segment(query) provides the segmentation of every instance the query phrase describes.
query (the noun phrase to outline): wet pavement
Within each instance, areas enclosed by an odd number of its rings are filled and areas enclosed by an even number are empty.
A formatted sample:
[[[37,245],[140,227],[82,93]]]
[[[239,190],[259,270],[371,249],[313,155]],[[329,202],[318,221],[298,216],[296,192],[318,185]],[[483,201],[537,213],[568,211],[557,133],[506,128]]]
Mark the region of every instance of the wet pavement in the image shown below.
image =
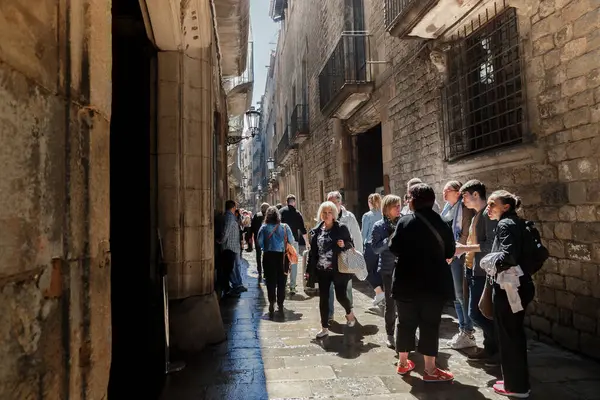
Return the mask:
[[[443,315],[438,365],[455,373],[455,383],[426,384],[420,379],[423,369],[422,356],[415,354],[410,355],[418,366],[410,376],[402,377],[395,373],[396,353],[385,346],[385,333],[381,309],[371,306],[371,291],[366,283],[354,283],[354,308],[358,322],[354,328],[346,328],[343,309],[336,303],[335,318],[339,323],[332,326],[330,336],[322,341],[314,338],[320,328],[318,306],[318,297],[307,296],[302,289],[293,297],[287,296],[283,315],[275,314],[273,320],[269,319],[265,285],[257,283],[254,253],[245,253],[244,257],[251,263],[245,280],[248,290],[240,298],[223,301],[221,307],[222,316],[227,332],[227,341],[207,348],[201,353],[188,357],[186,369],[167,378],[162,400],[235,399],[311,399],[332,398],[445,400],[450,399],[496,399],[505,398],[494,393],[491,386],[501,374],[499,368],[484,368],[468,364],[465,353],[447,349],[444,345],[457,331],[456,319],[450,314]],[[543,343],[530,342],[529,357],[533,399],[554,399],[567,400],[600,399],[600,364]],[[480,333],[476,340],[481,344],[482,340]]]

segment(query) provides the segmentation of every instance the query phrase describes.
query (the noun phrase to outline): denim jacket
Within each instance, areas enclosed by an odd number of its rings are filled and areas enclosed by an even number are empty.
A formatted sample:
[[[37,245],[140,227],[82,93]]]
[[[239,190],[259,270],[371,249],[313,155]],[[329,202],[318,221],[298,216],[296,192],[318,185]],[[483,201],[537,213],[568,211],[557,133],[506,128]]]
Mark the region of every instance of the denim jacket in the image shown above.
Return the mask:
[[[362,220],[362,232],[361,232],[365,247],[369,243],[371,243],[371,237],[373,229],[375,223],[383,218],[381,210],[371,210],[363,215]]]
[[[264,252],[285,252],[284,237],[286,231],[288,244],[294,244],[295,240],[290,227],[286,224],[280,223],[277,229],[269,239],[269,237],[276,227],[276,224],[263,224],[260,228],[258,234],[258,244],[263,251]]]

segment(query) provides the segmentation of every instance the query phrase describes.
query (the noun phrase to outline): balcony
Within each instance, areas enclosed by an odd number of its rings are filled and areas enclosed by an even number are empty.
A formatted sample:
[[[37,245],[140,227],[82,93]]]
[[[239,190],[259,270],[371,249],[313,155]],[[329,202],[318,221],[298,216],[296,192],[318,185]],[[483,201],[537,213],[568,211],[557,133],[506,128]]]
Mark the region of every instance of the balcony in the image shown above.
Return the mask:
[[[460,1],[452,0],[385,0],[385,5],[384,9],[386,30],[393,36],[401,38],[412,37],[418,37],[428,39],[434,39],[439,37],[445,30],[453,25],[470,11],[477,7],[479,0],[464,0]],[[484,3],[481,7],[485,7]]]
[[[285,18],[285,11],[288,6],[288,0],[271,0],[269,14],[274,22],[279,22]]]
[[[227,77],[223,79],[223,87],[227,96],[228,114],[234,116],[241,115],[250,107],[252,98],[254,78],[253,59],[253,44],[251,41],[248,47],[247,66],[243,73],[238,76]]]
[[[250,25],[249,0],[222,0],[214,2],[214,6],[217,30],[221,52],[221,63],[223,76],[233,76],[242,74],[244,69],[248,63],[246,59]],[[189,2],[191,5],[195,2]]]
[[[297,104],[292,113],[290,124],[291,143],[299,145],[309,138],[309,128],[308,109],[308,105]]]
[[[364,32],[344,32],[335,47],[319,76],[320,106],[322,113],[327,116],[343,119],[348,119],[370,98],[374,88],[371,70],[369,40],[368,34]]]
[[[275,159],[276,165],[283,165],[287,164],[290,159],[296,152],[297,146],[290,139],[289,126],[287,126],[284,133],[280,139],[275,152]]]

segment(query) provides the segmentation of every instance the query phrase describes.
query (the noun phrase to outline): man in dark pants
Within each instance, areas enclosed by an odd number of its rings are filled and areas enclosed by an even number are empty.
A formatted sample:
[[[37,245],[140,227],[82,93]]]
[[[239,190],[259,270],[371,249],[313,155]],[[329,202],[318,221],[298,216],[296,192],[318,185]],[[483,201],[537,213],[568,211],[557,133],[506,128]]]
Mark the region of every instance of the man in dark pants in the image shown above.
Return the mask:
[[[486,284],[487,274],[480,266],[480,262],[483,257],[491,252],[495,235],[494,230],[498,221],[492,221],[485,211],[487,205],[486,188],[484,184],[477,180],[470,180],[462,186],[460,190],[465,206],[476,213],[471,222],[467,244],[456,243],[456,257],[466,253],[465,259],[466,275],[469,285],[469,307],[468,314],[470,319],[483,331],[484,339],[484,348],[469,356],[470,361],[483,361],[488,366],[496,366],[500,364],[496,335],[493,321],[486,318],[480,311],[478,306]]]
[[[300,237],[304,237],[306,243],[308,242],[307,233],[302,214],[296,209],[296,197],[292,194],[288,195],[286,200],[287,206],[281,208],[279,211],[281,218],[281,222],[289,225],[293,234],[294,238],[293,246],[295,247],[297,254],[300,254],[298,245]],[[295,295],[296,291],[296,285],[298,264],[290,264],[289,281],[290,295]],[[286,263],[288,262],[286,258]]]
[[[221,246],[221,274],[219,275],[220,281],[220,290],[228,297],[240,297],[240,294],[231,290],[229,283],[235,264],[236,256],[241,253],[240,238],[240,231],[235,214],[236,208],[236,203],[232,200],[227,200],[225,204],[226,210],[224,218],[223,232],[218,242]]]
[[[258,282],[261,282],[263,274],[262,271],[262,250],[258,242],[258,232],[263,223],[266,211],[269,207],[269,203],[261,203],[261,211],[256,213],[253,217],[251,223],[251,240],[253,237],[253,241],[255,246],[256,256],[258,275]]]

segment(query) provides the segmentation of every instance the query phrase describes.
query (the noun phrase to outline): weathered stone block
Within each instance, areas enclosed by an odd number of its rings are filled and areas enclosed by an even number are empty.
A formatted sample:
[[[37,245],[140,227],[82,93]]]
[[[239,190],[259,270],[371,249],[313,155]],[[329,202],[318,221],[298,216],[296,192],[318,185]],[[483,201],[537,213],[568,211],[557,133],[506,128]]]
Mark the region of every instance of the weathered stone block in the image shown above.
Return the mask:
[[[590,263],[583,263],[581,264],[582,270],[581,278],[593,285],[597,285],[599,278],[599,269],[598,265]]]
[[[565,281],[563,276],[555,274],[547,273],[544,276],[544,284],[549,287],[551,288],[558,289],[565,289]]]
[[[587,74],[596,68],[600,63],[600,50],[594,50],[569,61],[567,65],[567,76],[570,80],[572,78],[581,77]],[[584,91],[587,87],[587,82],[585,88],[578,87],[579,91]]]
[[[581,277],[581,264],[577,261],[565,259],[561,259],[559,262],[559,271],[561,275],[571,277]]]
[[[561,222],[559,223],[555,223],[554,226],[554,234],[557,239],[570,240],[572,239],[572,236],[571,223],[565,222]]]
[[[592,243],[597,242],[600,237],[600,222],[590,222],[586,223],[582,222],[576,222],[573,227],[573,237],[575,241],[586,243]]]
[[[572,350],[578,350],[579,346],[579,333],[576,329],[569,327],[562,326],[558,324],[553,324],[552,331],[552,338],[565,347]]]
[[[552,35],[547,35],[533,42],[533,52],[534,56],[538,56],[543,55],[554,48],[554,41]]]
[[[561,47],[565,44],[572,40],[573,36],[573,26],[570,23],[561,27],[560,30],[555,29],[551,31],[546,32],[556,32],[554,35],[555,42],[557,47]],[[561,25],[554,25],[554,28],[559,28]],[[556,21],[550,21],[553,23]]]
[[[559,220],[558,215],[558,208],[556,207],[539,207],[537,211],[538,219],[541,221],[557,221]]]
[[[574,312],[573,317],[573,326],[577,329],[581,331],[591,333],[595,333],[597,327],[596,322],[597,322],[596,318],[591,318]]]
[[[539,7],[538,12],[541,18],[545,18],[554,13],[555,7],[554,0],[543,0],[542,2],[541,0]]]
[[[538,332],[542,332],[546,334],[550,334],[552,330],[550,321],[547,319],[543,317],[535,315],[531,315],[530,318],[531,325],[532,329],[533,329]]]
[[[588,107],[594,104],[594,98],[593,91],[589,90],[578,94],[568,99],[568,108],[571,110],[578,109],[582,107]]]
[[[560,145],[555,145],[548,150],[548,156],[549,162],[554,163],[556,163],[564,161],[568,159],[566,148],[567,150],[567,145],[563,144],[558,144]]]
[[[583,107],[578,109],[567,112],[564,116],[564,122],[565,128],[572,128],[578,126],[587,124],[590,122],[591,114],[589,107]]]
[[[589,0],[579,0],[572,2],[566,6],[561,10],[561,14],[564,21],[574,21],[584,15],[592,9],[592,5],[593,3]]]
[[[536,289],[536,300],[543,303],[547,304],[554,305],[556,304],[555,291],[556,293],[555,289],[549,287],[543,286],[538,286]]]
[[[563,308],[559,309],[559,324],[565,326],[572,326],[573,316],[573,311],[566,309],[561,309]]]
[[[592,138],[598,137],[600,133],[600,129],[598,125],[593,123],[585,125],[572,129],[572,137],[575,141]]]
[[[548,240],[547,243],[547,247],[551,256],[559,258],[564,258],[565,256],[565,250],[563,242],[559,240]]]
[[[543,59],[543,63],[541,66],[541,74],[534,74],[539,78],[544,77],[546,70],[556,67],[560,64],[560,49],[554,49],[544,54]]]
[[[573,33],[574,37],[581,37],[587,35],[592,32],[600,28],[600,8],[596,8],[587,12],[575,21],[573,25]]]
[[[581,38],[575,39],[565,44],[561,51],[561,61],[565,62],[572,59],[577,57],[585,53],[587,49],[587,40],[585,36]]]
[[[555,292],[556,300],[556,305],[561,308],[571,310],[575,309],[574,308],[574,307],[576,296],[572,293],[565,291],[557,291]]]
[[[568,184],[569,203],[574,204],[582,204],[586,203],[587,193],[587,188],[585,182],[572,182]]]
[[[562,221],[568,221],[575,222],[576,220],[576,209],[574,206],[566,205],[562,206],[559,210],[559,219]]]
[[[596,207],[592,205],[578,205],[576,208],[577,221],[584,222],[594,222],[596,219]]]
[[[589,283],[581,279],[573,277],[565,277],[566,290],[574,293],[580,295],[587,296],[591,296],[591,289]]]
[[[559,274],[558,261],[558,259],[554,257],[549,257],[544,264],[543,269],[545,273],[550,273]]]
[[[588,244],[576,243],[568,243],[566,248],[568,257],[575,260],[586,261],[588,262],[591,261],[591,253],[590,248]]]

